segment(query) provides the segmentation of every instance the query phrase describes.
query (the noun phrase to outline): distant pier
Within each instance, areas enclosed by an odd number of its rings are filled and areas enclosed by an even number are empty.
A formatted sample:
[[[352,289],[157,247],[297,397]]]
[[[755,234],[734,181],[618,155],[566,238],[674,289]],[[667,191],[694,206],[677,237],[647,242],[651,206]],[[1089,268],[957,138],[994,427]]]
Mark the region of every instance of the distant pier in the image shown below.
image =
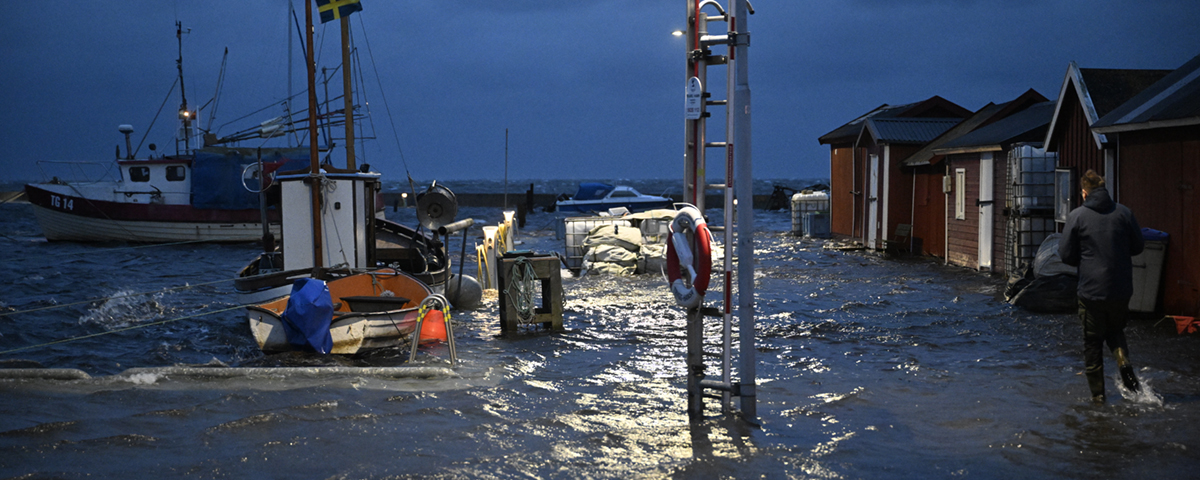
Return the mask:
[[[505,206],[505,195],[501,193],[456,193],[455,196],[460,206],[477,207],[490,207],[501,208]],[[558,194],[533,193],[533,203],[537,211],[553,204],[557,200]],[[27,203],[24,191],[0,192],[0,203]],[[397,205],[402,205],[401,192],[383,192],[383,197],[386,206],[390,208]],[[723,205],[724,201],[723,195],[717,194],[710,194],[705,197],[705,205],[712,207]],[[515,209],[518,202],[524,202],[526,198],[526,193],[508,193],[508,205]],[[754,195],[754,209],[765,209],[770,199],[770,195]],[[678,202],[682,202],[682,195],[666,195]],[[409,199],[408,206],[414,205],[415,201]]]
[[[490,207],[501,208],[505,206],[505,195],[501,193],[455,193],[459,206],[476,207]],[[555,203],[558,194],[545,194],[533,193],[533,202],[535,209],[539,211],[544,208]],[[390,208],[402,201],[400,192],[384,192],[383,195],[386,206]],[[507,204],[514,209],[518,203],[526,202],[526,196],[524,192],[508,194]],[[771,195],[754,195],[754,209],[764,209],[768,204]],[[705,204],[711,207],[723,205],[724,201],[723,195],[706,195]],[[682,195],[665,195],[677,202],[682,202]],[[416,203],[410,199],[409,205]]]

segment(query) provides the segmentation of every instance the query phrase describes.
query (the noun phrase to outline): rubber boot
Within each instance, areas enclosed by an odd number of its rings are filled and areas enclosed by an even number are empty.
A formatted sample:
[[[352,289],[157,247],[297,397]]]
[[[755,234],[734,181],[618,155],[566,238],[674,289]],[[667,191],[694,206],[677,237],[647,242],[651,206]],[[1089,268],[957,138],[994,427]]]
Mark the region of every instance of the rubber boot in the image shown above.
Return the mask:
[[[1117,361],[1121,378],[1126,389],[1132,392],[1140,392],[1140,384],[1136,376],[1133,368],[1128,359],[1124,349],[1119,348],[1114,351]]]
[[[1092,394],[1092,399],[1093,403],[1102,404],[1106,402],[1105,388],[1103,372],[1102,368],[1094,371],[1090,370],[1086,371],[1086,375],[1090,390]]]

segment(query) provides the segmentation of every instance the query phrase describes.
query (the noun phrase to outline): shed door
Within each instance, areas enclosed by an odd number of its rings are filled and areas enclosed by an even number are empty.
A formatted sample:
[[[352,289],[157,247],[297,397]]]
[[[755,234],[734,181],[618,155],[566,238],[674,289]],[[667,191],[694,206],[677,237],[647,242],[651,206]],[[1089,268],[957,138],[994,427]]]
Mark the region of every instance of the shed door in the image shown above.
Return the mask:
[[[870,155],[870,170],[867,208],[868,212],[867,239],[867,245],[871,248],[876,248],[878,223],[878,196],[877,192],[878,186],[879,160],[878,155]]]
[[[978,269],[991,271],[993,252],[993,221],[994,209],[993,154],[988,152],[981,154],[979,167],[980,171],[979,178],[979,197],[978,201],[979,209],[978,240]]]

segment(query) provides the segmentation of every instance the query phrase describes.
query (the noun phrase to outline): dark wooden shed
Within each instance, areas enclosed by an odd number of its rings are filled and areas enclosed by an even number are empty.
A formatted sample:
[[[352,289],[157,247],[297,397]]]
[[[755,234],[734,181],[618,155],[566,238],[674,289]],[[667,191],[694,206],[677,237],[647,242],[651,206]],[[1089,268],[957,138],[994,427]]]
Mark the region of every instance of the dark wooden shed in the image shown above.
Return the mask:
[[[1168,314],[1200,317],[1200,196],[1196,191],[1200,183],[1200,56],[1197,56],[1093,123],[1092,133],[1106,137],[1116,168],[1118,199],[1132,210],[1142,226],[1166,232],[1169,236],[1162,279],[1162,309]]]

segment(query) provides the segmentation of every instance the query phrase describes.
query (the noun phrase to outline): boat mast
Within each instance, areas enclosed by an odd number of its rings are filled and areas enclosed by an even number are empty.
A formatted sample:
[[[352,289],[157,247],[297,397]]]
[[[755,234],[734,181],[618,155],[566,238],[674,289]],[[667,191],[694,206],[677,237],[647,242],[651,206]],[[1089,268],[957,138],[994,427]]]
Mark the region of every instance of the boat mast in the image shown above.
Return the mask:
[[[293,67],[292,63],[293,59],[293,41],[291,35],[292,22],[294,17],[294,4],[292,0],[288,0],[288,16],[285,21],[285,34],[288,43],[287,50],[287,95],[284,102],[285,110],[287,116],[288,127],[294,128],[292,124],[292,107]]]
[[[350,66],[349,28],[348,15],[340,17],[342,68],[343,73],[345,132],[347,170],[356,170],[354,139],[353,101],[351,85],[352,81]]]
[[[306,43],[306,65],[308,90],[309,129],[310,151],[310,164],[309,185],[311,193],[312,228],[313,232],[313,264],[314,272],[322,267],[323,252],[322,243],[322,229],[320,211],[320,197],[321,179],[317,138],[317,123],[314,51],[312,2],[305,0],[306,23],[305,27]]]
[[[190,140],[192,116],[188,108],[184,84],[184,79],[182,65],[182,31],[181,22],[176,21],[177,31],[178,51],[177,66],[182,102],[179,111],[179,117],[183,124],[182,134],[184,143],[184,148],[183,153],[187,154],[190,150]],[[177,149],[176,154],[180,154],[178,147],[178,138],[176,144]]]

